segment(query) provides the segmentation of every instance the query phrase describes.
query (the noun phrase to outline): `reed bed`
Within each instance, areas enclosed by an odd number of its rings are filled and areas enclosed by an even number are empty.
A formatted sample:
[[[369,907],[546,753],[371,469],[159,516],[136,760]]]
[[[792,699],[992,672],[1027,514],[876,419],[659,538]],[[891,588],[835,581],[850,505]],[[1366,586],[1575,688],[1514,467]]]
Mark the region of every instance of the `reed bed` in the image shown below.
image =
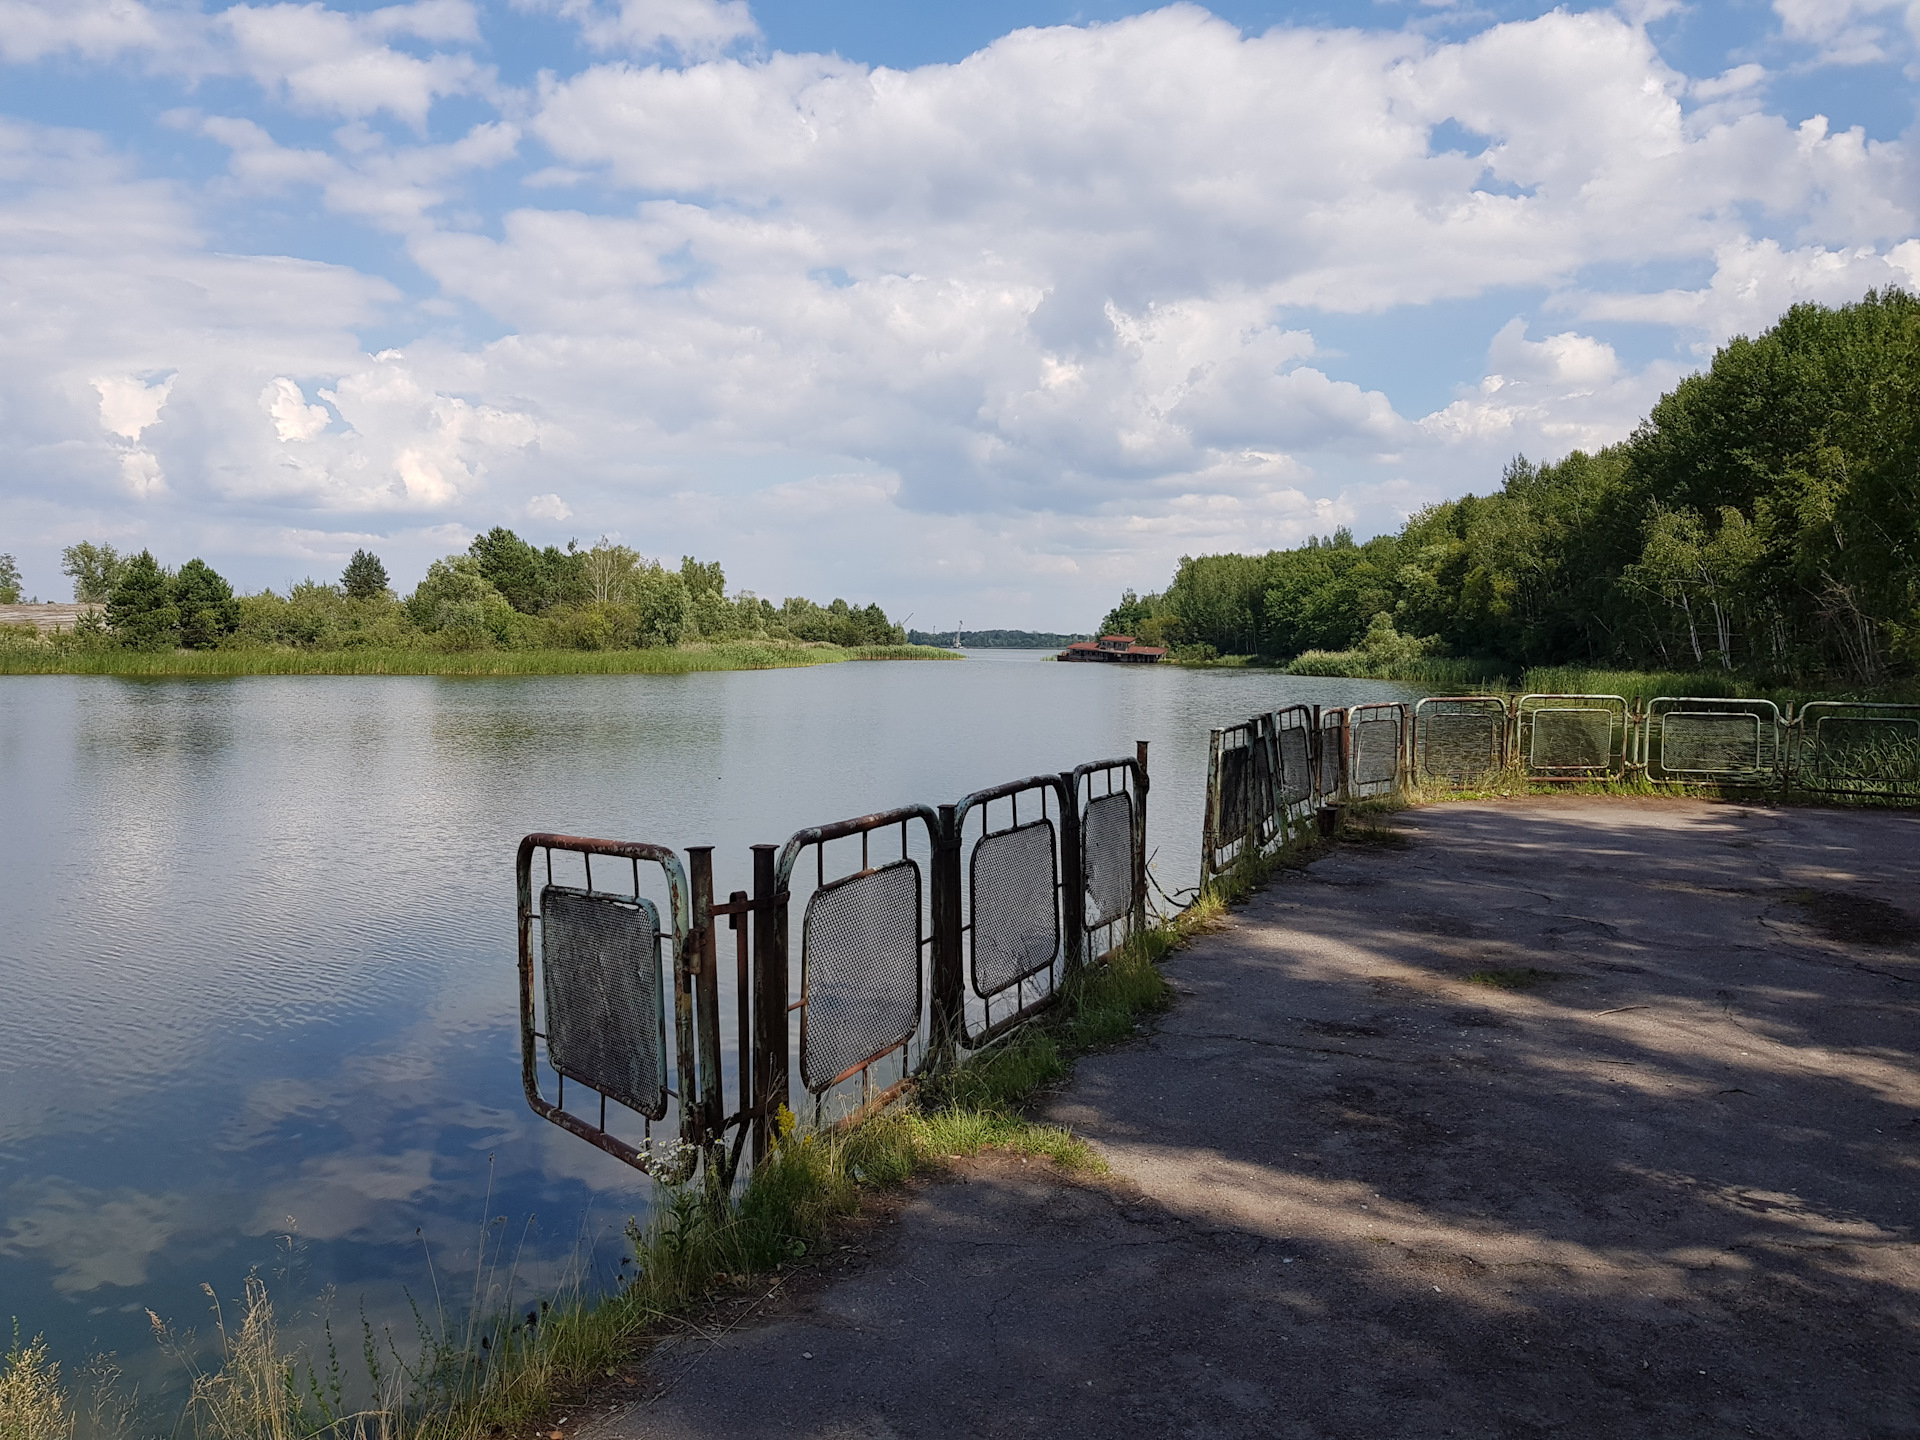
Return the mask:
[[[1507,683],[1502,662],[1481,659],[1428,657],[1405,660],[1376,660],[1358,651],[1306,651],[1284,666],[1288,675],[1379,680],[1424,685],[1439,691]]]

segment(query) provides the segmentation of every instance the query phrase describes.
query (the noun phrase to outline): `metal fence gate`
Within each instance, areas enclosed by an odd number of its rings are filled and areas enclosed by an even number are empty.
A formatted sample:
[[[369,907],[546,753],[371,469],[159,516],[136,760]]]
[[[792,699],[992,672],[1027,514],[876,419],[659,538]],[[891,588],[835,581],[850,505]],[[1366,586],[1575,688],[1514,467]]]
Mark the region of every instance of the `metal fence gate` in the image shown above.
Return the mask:
[[[1321,805],[1336,804],[1346,797],[1348,749],[1347,723],[1348,713],[1345,709],[1322,710],[1316,730],[1317,799]]]
[[[1802,705],[1795,716],[1789,750],[1792,787],[1812,793],[1897,799],[1920,796],[1920,706],[1862,702],[1816,701]]]
[[[1316,732],[1313,710],[1309,706],[1297,705],[1274,712],[1272,729],[1275,760],[1275,804],[1279,825],[1287,830],[1313,812],[1316,789],[1316,771],[1314,763]]]
[[[1351,707],[1348,712],[1348,732],[1351,738],[1351,755],[1346,778],[1346,794],[1351,799],[1371,798],[1391,794],[1401,784],[1406,736],[1408,707],[1402,704],[1368,704]]]
[[[814,1098],[817,1119],[826,1093],[847,1081],[858,1080],[862,1106],[896,1095],[909,1078],[914,1041],[921,1040],[932,937],[928,885],[941,820],[930,807],[916,805],[797,832],[782,850],[776,869],[776,889],[788,893],[803,859],[811,853],[813,889],[803,912],[799,996],[791,1005],[798,1013],[798,1070],[802,1087]],[[857,841],[859,860],[854,867],[850,845],[837,846],[836,865],[828,866],[828,851],[835,841]],[[892,1084],[881,1085],[882,1071],[894,1071]],[[925,841],[917,856],[912,842]]]
[[[1471,696],[1463,697],[1428,697],[1417,702],[1414,708],[1414,775],[1422,782],[1442,781],[1457,785],[1470,784],[1505,768],[1507,757],[1507,714],[1505,701],[1497,696]]]
[[[1266,828],[1272,813],[1271,786],[1262,787],[1263,774],[1272,768],[1259,762],[1267,744],[1260,717],[1230,726],[1213,728],[1209,741],[1209,775],[1203,821],[1203,873],[1215,873],[1231,865],[1246,846],[1259,844],[1259,832]]]
[[[1082,887],[1074,963],[1085,963],[1108,955],[1145,927],[1146,901],[1145,853],[1147,777],[1144,741],[1137,757],[1095,762],[1077,767],[1066,777],[1073,802],[1078,808]]]
[[[1629,708],[1623,697],[1597,694],[1528,694],[1517,698],[1514,708],[1515,749],[1530,779],[1558,782],[1596,781],[1623,776],[1632,757]]]
[[[962,1019],[961,1041],[970,1049],[987,1042],[1051,1003],[1065,972],[1069,933],[1078,919],[1063,858],[1072,859],[1076,829],[1065,778],[1056,775],[1034,777],[971,793],[941,817],[967,856],[960,870],[965,894],[961,927],[968,959],[967,991],[958,1011]],[[970,824],[979,831],[969,840]]]
[[[672,1174],[682,1158],[676,1146],[663,1155],[655,1149],[653,1127],[679,1109],[679,1131],[698,1130],[697,1108],[684,1102],[696,1092],[694,985],[699,956],[692,940],[691,891],[675,851],[658,845],[536,833],[521,840],[516,857],[518,990],[524,1094],[534,1112],[639,1169]],[[553,1100],[545,1095],[536,1057],[541,1044],[556,1083]],[[664,889],[669,922],[663,930],[658,897]],[[536,855],[542,860],[539,894],[534,889]],[[576,1106],[568,1105],[567,1081],[575,1082]],[[666,1022],[670,996],[674,1022],[671,1039]]]
[[[1772,701],[1663,696],[1650,702],[1642,731],[1643,760],[1648,778],[1660,783],[1747,787],[1777,786],[1783,781],[1786,737],[1778,707]]]

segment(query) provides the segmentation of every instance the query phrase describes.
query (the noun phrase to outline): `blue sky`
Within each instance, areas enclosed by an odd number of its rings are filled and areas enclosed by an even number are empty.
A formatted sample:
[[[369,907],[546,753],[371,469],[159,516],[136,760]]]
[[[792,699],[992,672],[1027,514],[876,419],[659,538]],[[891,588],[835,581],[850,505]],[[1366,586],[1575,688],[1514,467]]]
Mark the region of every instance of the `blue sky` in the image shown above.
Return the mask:
[[[1430,501],[1494,485],[1508,455],[1554,456],[1619,439],[1675,379],[1800,299],[1836,303],[1920,276],[1920,191],[1911,147],[1920,6],[1848,0],[1561,7],[1516,4],[924,5],[723,0],[429,0],[399,5],[0,0],[0,242],[9,320],[0,338],[0,541],[42,598],[66,598],[57,553],[78,538],[207,559],[248,589],[334,574],[358,545],[383,554],[403,587],[478,529],[504,522],[543,542],[611,534],[651,555],[719,557],[736,586],[878,602],[919,622],[1086,627],[1123,586],[1159,586],[1180,554],[1286,545],[1341,524],[1374,534]]]

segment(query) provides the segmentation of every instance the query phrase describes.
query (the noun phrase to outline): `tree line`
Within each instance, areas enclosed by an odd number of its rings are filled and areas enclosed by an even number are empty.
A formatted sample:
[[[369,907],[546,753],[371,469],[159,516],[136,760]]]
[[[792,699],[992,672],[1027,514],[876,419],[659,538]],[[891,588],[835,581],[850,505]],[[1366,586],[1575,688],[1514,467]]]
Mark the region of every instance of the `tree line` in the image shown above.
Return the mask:
[[[75,601],[103,608],[83,615],[75,639],[137,649],[285,647],[299,648],[584,649],[645,648],[705,640],[767,639],[863,646],[904,645],[906,637],[877,604],[857,608],[838,598],[824,606],[793,596],[777,606],[744,590],[728,596],[723,566],[686,556],[676,570],[605,538],[590,548],[536,547],[502,526],[476,536],[466,552],[437,559],[410,595],[396,595],[382,560],[364,548],[355,552],[337,582],[302,581],[283,595],[271,590],[243,596],[200,558],[168,570],[146,550],[123,556],[110,545],[81,542],[63,551],[63,572],[73,580]]]
[[[1839,308],[1798,304],[1757,338],[1737,338],[1660,400],[1627,440],[1592,454],[1576,451],[1554,464],[1511,460],[1495,493],[1440,502],[1415,513],[1398,532],[1357,543],[1346,529],[1268,554],[1183,557],[1167,590],[1142,596],[1127,591],[1102,628],[1176,646],[1176,653],[1289,656],[1397,641],[1408,654],[1448,654],[1528,665],[1712,666],[1775,682],[1877,685],[1920,669],[1920,299],[1891,288]]]

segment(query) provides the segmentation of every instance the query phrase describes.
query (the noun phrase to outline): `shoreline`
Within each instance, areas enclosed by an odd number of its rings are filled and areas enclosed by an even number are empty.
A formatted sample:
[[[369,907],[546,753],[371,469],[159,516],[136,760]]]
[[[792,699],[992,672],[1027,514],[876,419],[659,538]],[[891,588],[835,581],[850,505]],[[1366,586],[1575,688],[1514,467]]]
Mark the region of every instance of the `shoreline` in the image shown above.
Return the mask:
[[[112,649],[58,652],[49,647],[0,648],[0,676],[43,675],[95,675],[140,678],[177,678],[291,675],[498,677],[533,675],[681,674],[716,671],[797,668],[854,661],[959,660],[960,654],[924,646],[843,647],[829,644],[768,641],[732,641],[650,649],[593,651],[551,650],[426,651],[366,648],[328,651],[270,650],[227,650],[146,652]]]

